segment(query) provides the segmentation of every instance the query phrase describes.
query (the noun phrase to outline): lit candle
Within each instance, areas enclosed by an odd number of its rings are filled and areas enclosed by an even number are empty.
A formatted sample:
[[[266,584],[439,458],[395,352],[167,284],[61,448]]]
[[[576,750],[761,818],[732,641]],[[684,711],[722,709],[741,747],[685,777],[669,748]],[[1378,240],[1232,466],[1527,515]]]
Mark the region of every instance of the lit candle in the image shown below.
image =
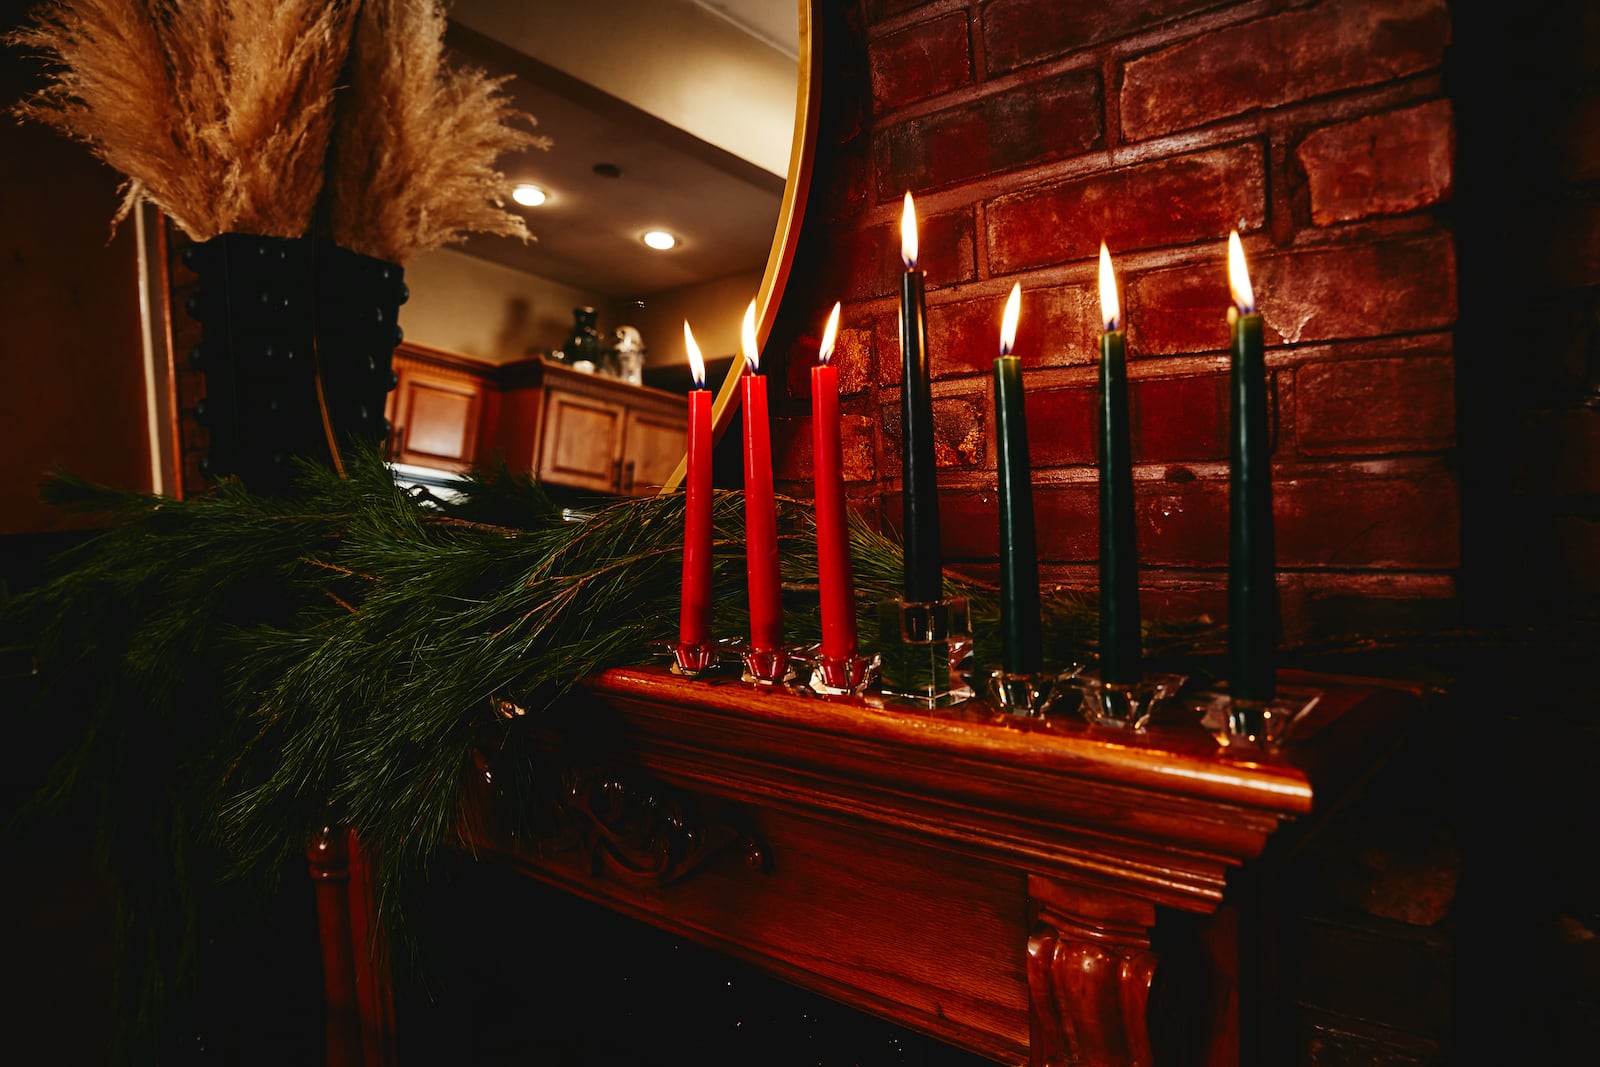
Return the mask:
[[[1004,310],[999,357],[994,361],[998,481],[1002,647],[1002,668],[1008,674],[1035,674],[1041,667],[1040,594],[1030,465],[1020,360],[1012,354],[1020,308],[1020,284],[1013,286]]]
[[[755,304],[753,300],[745,315],[742,332],[743,353],[746,365],[740,384],[744,435],[744,479],[747,573],[750,625],[750,643],[753,651],[776,651],[782,647],[783,631],[780,576],[770,443],[766,381],[759,373],[759,357],[755,334]]]
[[[905,269],[901,281],[900,337],[903,361],[902,390],[904,597],[909,602],[930,602],[942,599],[942,570],[930,379],[926,343],[926,312],[922,272],[917,269],[918,247],[913,200],[907,191],[901,220],[902,258]]]
[[[1275,582],[1274,538],[1266,382],[1263,347],[1263,319],[1258,313],[1237,231],[1229,237],[1229,279],[1234,303],[1228,309],[1231,343],[1230,501],[1229,614],[1229,692],[1237,699],[1269,701],[1275,696],[1275,652],[1278,615]]]
[[[857,649],[854,595],[842,466],[838,373],[830,361],[836,336],[841,308],[836,302],[828,319],[819,351],[819,363],[811,371],[813,423],[814,492],[821,617],[821,655],[841,662],[855,656]]]
[[[1100,254],[1099,283],[1104,332],[1100,336],[1099,474],[1100,546],[1100,681],[1128,685],[1141,678],[1141,644],[1137,578],[1138,574],[1127,387],[1125,337],[1116,283],[1108,248],[1102,243]]]
[[[687,450],[685,484],[685,515],[679,644],[688,647],[703,645],[710,640],[712,572],[712,394],[705,386],[704,360],[686,321],[684,334],[688,358],[696,386],[688,392]]]

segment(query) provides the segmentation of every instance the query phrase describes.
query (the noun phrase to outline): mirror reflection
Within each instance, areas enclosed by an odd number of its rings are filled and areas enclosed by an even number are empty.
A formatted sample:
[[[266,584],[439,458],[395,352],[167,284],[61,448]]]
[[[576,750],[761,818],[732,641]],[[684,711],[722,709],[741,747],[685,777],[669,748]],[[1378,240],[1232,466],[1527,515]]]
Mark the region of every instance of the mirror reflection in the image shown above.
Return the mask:
[[[450,47],[461,62],[510,78],[505,89],[549,144],[501,161],[508,199],[526,219],[533,241],[486,236],[415,258],[405,270],[411,296],[399,316],[405,339],[394,357],[398,383],[389,398],[390,454],[403,480],[445,486],[449,474],[500,455],[555,490],[584,494],[649,494],[667,480],[683,455],[683,395],[691,383],[682,341],[682,322],[692,322],[714,387],[736,359],[740,316],[759,288],[779,218],[795,120],[800,35],[797,0],[587,0],[580,4],[534,4],[505,0],[458,0],[451,8]]]

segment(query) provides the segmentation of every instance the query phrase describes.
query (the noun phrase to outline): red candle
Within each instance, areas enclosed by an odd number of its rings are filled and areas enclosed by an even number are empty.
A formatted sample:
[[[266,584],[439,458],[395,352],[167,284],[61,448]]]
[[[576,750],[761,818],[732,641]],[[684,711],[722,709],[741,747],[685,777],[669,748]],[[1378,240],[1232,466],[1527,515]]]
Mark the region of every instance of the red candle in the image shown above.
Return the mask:
[[[782,648],[783,634],[780,577],[766,387],[765,379],[759,373],[759,358],[755,335],[755,305],[752,301],[745,316],[742,336],[746,369],[740,381],[744,436],[744,486],[746,517],[746,547],[751,649],[755,651],[776,651]]]
[[[712,394],[705,386],[704,361],[686,321],[684,331],[688,359],[696,385],[688,394],[687,463],[685,482],[685,515],[679,646],[699,646],[709,642],[711,632],[712,546]]]
[[[821,615],[821,654],[828,659],[846,660],[855,656],[857,649],[854,597],[842,468],[838,379],[837,368],[830,363],[841,307],[836,303],[828,320],[820,348],[818,365],[811,369],[813,428],[814,492]]]

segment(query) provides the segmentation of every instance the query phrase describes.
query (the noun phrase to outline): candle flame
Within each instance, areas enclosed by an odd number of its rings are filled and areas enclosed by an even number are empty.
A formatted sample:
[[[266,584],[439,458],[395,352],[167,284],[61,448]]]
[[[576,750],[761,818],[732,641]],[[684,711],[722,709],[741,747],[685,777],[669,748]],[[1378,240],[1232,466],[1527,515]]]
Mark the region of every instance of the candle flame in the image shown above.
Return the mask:
[[[1099,274],[1100,299],[1105,332],[1113,332],[1121,327],[1121,312],[1117,289],[1116,280],[1107,246],[1102,242],[1100,253]]]
[[[819,362],[825,365],[830,362],[834,348],[841,308],[840,303],[836,302],[827,321],[819,350]]]
[[[1233,300],[1240,314],[1253,314],[1256,308],[1254,295],[1250,281],[1239,236],[1236,230],[1230,232],[1229,243],[1229,282]]]
[[[906,270],[915,269],[918,259],[918,243],[916,219],[911,195],[908,190],[905,197],[901,223],[902,253],[902,260]]]
[[[1009,295],[1004,310],[1001,335],[1001,355],[1006,356],[1012,354],[1018,323],[1020,308],[1020,283],[1015,283]]]
[[[748,368],[751,373],[755,373],[759,368],[759,352],[757,344],[755,323],[756,303],[753,299],[748,307],[743,320],[741,332],[742,351]]]
[[[696,388],[705,388],[705,367],[701,352],[692,334],[689,324],[685,319],[684,326],[684,335],[689,364]]]

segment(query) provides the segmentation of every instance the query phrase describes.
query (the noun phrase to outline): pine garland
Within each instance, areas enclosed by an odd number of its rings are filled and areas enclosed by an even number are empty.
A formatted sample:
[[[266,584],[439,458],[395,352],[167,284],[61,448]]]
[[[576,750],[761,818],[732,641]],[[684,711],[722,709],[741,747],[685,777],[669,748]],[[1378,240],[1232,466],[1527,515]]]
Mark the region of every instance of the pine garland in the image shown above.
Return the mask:
[[[682,495],[621,500],[570,523],[537,485],[504,469],[475,473],[459,502],[421,501],[399,488],[378,456],[365,453],[348,468],[348,479],[308,463],[292,496],[256,496],[230,480],[207,495],[183,501],[106,490],[60,475],[46,489],[55,504],[109,516],[105,532],[57,559],[52,578],[0,608],[3,636],[36,646],[43,683],[35,711],[82,716],[76,744],[57,768],[37,808],[88,807],[101,830],[101,856],[121,888],[126,1048],[133,1059],[171,1036],[176,1001],[195,985],[194,937],[209,895],[220,882],[245,893],[299,867],[312,835],[329,823],[355,826],[372,855],[387,920],[399,922],[398,893],[441,850],[457,844],[463,787],[475,747],[516,740],[492,701],[507,698],[537,717],[588,673],[649,658],[649,642],[674,638],[681,576]],[[814,533],[809,506],[779,500],[786,629],[797,644],[818,638]],[[715,630],[728,636],[745,632],[742,494],[720,491],[714,501]],[[857,521],[851,532],[858,601],[866,609],[899,593],[900,546]],[[1074,595],[1046,596],[1047,648],[1062,661],[1083,653],[1096,629],[1094,610]],[[972,599],[978,662],[997,657],[985,641],[998,617],[993,592],[952,573],[946,588]],[[1171,648],[1194,646],[1195,631],[1151,631]]]

